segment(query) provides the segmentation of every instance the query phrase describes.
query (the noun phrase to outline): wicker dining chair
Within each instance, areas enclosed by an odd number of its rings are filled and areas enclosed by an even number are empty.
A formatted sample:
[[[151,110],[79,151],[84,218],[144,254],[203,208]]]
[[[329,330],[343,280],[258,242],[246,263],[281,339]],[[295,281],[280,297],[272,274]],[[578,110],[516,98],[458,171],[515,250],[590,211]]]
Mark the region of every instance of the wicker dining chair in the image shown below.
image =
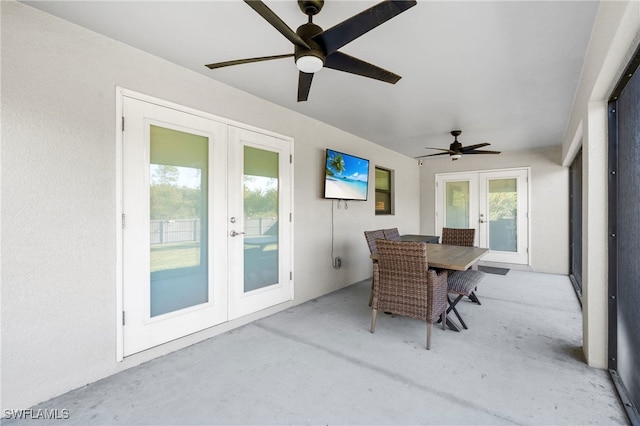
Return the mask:
[[[385,239],[384,233],[382,229],[378,230],[368,231],[364,231],[365,238],[367,242],[368,246],[370,250],[370,254],[377,254],[376,245],[376,239]],[[372,284],[369,301],[369,306],[373,305],[372,304],[373,294],[373,290],[375,286],[376,280],[374,275],[372,279]],[[377,261],[372,259],[374,265]]]
[[[371,254],[377,253],[376,246],[376,239],[385,239],[384,230],[380,229],[378,230],[368,231],[364,231],[365,238],[367,242]]]
[[[378,262],[374,264],[374,281],[376,281],[372,303],[371,334],[375,331],[377,311],[381,310],[386,313],[419,319],[427,322],[427,335],[426,348],[430,350],[432,325],[440,319],[444,330],[446,322],[447,302],[447,271],[437,272],[428,268],[426,243],[417,242],[407,242],[384,240],[376,240]]]
[[[469,297],[469,299],[478,304],[482,305],[475,292],[477,289],[477,284],[484,276],[484,272],[473,270],[468,271],[450,271],[449,275],[451,283],[450,288],[452,293]],[[475,238],[475,228],[451,228],[443,227],[442,232],[441,243],[447,245],[452,245],[473,247]],[[468,288],[470,282],[475,282],[476,284],[470,291]],[[459,319],[460,317],[456,310],[455,312]]]
[[[387,229],[383,229],[384,237],[385,239],[398,241],[401,239],[400,236],[398,228],[391,228]]]
[[[451,228],[443,227],[442,229],[441,244],[449,245],[466,246],[470,247],[474,246],[475,233],[475,229],[473,228],[468,229],[464,228]]]

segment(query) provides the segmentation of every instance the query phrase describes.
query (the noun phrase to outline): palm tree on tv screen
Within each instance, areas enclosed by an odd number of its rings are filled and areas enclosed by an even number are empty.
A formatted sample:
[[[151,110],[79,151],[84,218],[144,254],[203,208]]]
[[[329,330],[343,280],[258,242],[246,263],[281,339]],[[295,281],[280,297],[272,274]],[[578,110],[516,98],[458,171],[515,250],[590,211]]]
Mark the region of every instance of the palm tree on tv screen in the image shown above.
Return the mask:
[[[328,165],[327,171],[330,175],[334,175],[334,170],[338,175],[345,171],[345,163],[343,158],[341,154],[335,153],[330,159]]]

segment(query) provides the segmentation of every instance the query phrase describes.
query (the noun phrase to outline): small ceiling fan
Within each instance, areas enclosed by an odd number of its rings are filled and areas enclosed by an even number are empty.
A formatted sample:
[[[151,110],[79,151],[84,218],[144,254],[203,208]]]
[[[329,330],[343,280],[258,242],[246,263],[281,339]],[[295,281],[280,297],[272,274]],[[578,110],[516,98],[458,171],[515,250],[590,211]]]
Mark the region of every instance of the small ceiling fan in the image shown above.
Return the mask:
[[[450,132],[453,137],[454,135],[454,142],[450,145],[449,149],[426,147],[426,149],[431,149],[440,150],[446,152],[420,156],[415,158],[420,158],[443,155],[450,155],[451,159],[454,161],[462,157],[462,155],[477,154],[500,154],[500,151],[478,150],[478,148],[489,146],[491,143],[484,143],[463,147],[461,143],[456,138],[463,132],[460,130],[455,130]]]
[[[299,70],[298,95],[297,101],[307,101],[314,73],[325,67],[366,77],[394,84],[401,78],[399,75],[338,51],[343,46],[392,18],[417,4],[416,0],[406,1],[386,0],[324,31],[312,22],[313,16],[321,11],[325,0],[298,0],[298,5],[302,12],[308,15],[308,23],[301,25],[295,32],[267,6],[260,0],[245,0],[245,2],[288,39],[294,44],[294,53],[221,62],[206,65],[209,69],[289,57],[294,57],[296,65]]]

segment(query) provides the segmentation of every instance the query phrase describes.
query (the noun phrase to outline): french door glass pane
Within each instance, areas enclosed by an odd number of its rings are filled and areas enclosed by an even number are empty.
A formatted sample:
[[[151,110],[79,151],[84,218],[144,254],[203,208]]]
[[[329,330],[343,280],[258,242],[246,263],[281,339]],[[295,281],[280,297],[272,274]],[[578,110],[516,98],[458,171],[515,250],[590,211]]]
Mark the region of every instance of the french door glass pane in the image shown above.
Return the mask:
[[[489,180],[488,185],[489,243],[489,248],[496,251],[517,252],[517,178],[509,178],[507,179],[501,179]]]
[[[243,197],[244,217],[244,291],[248,292],[278,283],[279,271],[278,265],[279,255],[278,227],[279,169],[279,154],[271,151],[245,146],[244,151]]]
[[[207,214],[208,138],[201,136],[152,125],[150,129],[150,307],[151,317],[168,313],[203,303],[208,302],[207,225]]]
[[[469,181],[458,181],[456,182],[446,182],[446,215],[445,226],[453,228],[469,228],[469,212],[470,202]]]

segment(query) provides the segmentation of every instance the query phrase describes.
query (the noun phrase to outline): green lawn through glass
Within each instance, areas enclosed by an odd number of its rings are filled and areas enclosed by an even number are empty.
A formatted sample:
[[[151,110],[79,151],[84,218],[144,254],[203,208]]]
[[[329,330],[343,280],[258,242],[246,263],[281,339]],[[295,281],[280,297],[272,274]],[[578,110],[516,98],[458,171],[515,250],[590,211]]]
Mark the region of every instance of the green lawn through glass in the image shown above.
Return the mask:
[[[151,273],[165,270],[169,270],[181,268],[192,267],[200,265],[200,242],[196,241],[183,242],[159,244],[151,246]]]

